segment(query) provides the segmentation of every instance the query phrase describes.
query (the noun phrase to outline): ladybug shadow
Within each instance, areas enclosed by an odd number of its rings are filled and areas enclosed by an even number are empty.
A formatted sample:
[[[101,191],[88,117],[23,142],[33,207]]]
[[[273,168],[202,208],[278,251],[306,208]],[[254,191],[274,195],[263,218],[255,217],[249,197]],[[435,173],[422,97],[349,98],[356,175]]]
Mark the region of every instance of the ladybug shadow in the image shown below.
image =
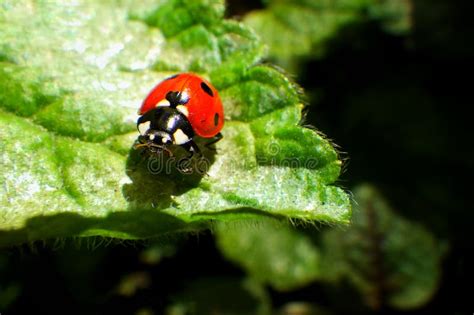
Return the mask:
[[[198,186],[204,176],[207,176],[208,171],[215,160],[216,152],[213,146],[207,147],[208,139],[194,139],[201,150],[202,155],[196,154],[191,158],[189,158],[189,152],[180,147],[176,146],[170,148],[171,155],[165,151],[158,153],[152,153],[144,148],[135,149],[132,147],[129,152],[126,164],[126,172],[132,182],[123,185],[122,190],[123,194],[129,203],[131,208],[136,210],[153,209],[164,209],[179,206],[173,199],[173,196],[178,196]]]

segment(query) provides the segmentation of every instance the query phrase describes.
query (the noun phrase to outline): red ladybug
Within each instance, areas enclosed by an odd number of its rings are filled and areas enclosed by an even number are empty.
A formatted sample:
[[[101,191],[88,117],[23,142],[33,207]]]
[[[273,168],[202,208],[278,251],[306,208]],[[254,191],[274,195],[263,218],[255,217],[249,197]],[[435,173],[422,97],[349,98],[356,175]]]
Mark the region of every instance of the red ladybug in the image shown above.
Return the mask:
[[[192,73],[181,73],[170,77],[159,83],[149,94],[145,99],[138,113],[140,116],[137,122],[137,128],[140,133],[138,147],[145,146],[153,152],[169,151],[166,147],[172,144],[181,146],[190,152],[191,156],[195,153],[200,153],[200,149],[192,139],[196,136],[213,139],[207,146],[223,138],[220,132],[224,124],[224,118],[223,107],[217,91],[209,82]]]

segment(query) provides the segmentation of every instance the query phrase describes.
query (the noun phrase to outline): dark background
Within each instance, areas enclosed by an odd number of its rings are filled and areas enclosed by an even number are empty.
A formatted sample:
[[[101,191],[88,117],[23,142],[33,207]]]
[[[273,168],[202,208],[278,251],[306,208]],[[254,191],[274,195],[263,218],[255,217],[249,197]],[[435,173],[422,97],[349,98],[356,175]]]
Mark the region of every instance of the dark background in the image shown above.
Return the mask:
[[[472,224],[474,220],[472,179],[474,164],[471,109],[473,102],[472,58],[474,54],[473,20],[474,4],[468,1],[414,1],[414,26],[410,35],[398,36],[386,34],[376,22],[359,23],[345,27],[328,44],[328,51],[322,59],[309,57],[301,61],[303,72],[294,77],[309,97],[308,122],[316,126],[341,147],[349,159],[340,181],[343,186],[350,188],[364,182],[374,183],[402,217],[423,225],[439,238],[449,242],[449,249],[443,260],[441,286],[430,302],[419,309],[403,311],[387,308],[375,311],[363,306],[355,292],[336,292],[335,296],[348,295],[336,304],[333,296],[316,284],[294,291],[283,293],[269,289],[273,308],[278,309],[290,301],[305,301],[323,306],[333,314],[356,313],[427,314],[472,314],[474,310]],[[237,278],[244,276],[244,272],[225,260],[216,248],[210,231],[166,240],[176,245],[158,265],[146,263],[140,255],[149,243],[112,243],[107,246],[85,241],[79,246],[75,240],[14,248],[2,252],[0,256],[6,268],[0,270],[0,275],[4,283],[13,283],[11,303],[7,310],[0,310],[1,314],[132,314],[144,307],[159,315],[182,292],[186,292],[189,283],[202,279]],[[139,271],[158,281],[130,296],[117,294],[117,286],[122,276]],[[247,11],[263,7],[258,1],[233,1],[229,3],[228,16],[244,15]]]

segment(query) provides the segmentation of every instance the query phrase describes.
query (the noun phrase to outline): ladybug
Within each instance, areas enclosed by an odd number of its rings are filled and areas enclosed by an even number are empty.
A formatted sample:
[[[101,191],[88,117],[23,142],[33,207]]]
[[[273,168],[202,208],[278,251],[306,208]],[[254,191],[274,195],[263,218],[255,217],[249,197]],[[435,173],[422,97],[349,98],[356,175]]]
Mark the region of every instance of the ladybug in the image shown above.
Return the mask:
[[[159,153],[165,151],[171,154],[167,147],[171,145],[178,145],[190,152],[190,158],[195,153],[200,153],[200,149],[194,141],[195,136],[213,139],[205,145],[208,146],[222,139],[221,130],[224,124],[224,118],[223,107],[217,91],[210,83],[193,73],[180,73],[167,78],[155,86],[143,102],[138,112],[140,116],[137,122],[137,128],[140,134],[136,147],[147,147],[150,151]]]

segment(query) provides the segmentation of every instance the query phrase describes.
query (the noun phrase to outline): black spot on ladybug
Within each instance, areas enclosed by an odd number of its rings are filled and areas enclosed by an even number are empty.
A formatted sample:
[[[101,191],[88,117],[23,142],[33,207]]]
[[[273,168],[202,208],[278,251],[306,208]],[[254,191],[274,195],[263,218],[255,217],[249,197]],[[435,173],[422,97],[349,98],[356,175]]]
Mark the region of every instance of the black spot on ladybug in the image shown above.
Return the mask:
[[[219,121],[219,114],[217,113],[215,113],[214,118],[214,125],[217,126]]]
[[[164,81],[173,79],[179,76],[179,74],[174,74],[176,75],[171,75],[173,76],[168,77],[165,79],[164,80]]]
[[[204,82],[201,82],[201,87],[206,93],[212,97],[213,96],[213,92],[209,86]]]

